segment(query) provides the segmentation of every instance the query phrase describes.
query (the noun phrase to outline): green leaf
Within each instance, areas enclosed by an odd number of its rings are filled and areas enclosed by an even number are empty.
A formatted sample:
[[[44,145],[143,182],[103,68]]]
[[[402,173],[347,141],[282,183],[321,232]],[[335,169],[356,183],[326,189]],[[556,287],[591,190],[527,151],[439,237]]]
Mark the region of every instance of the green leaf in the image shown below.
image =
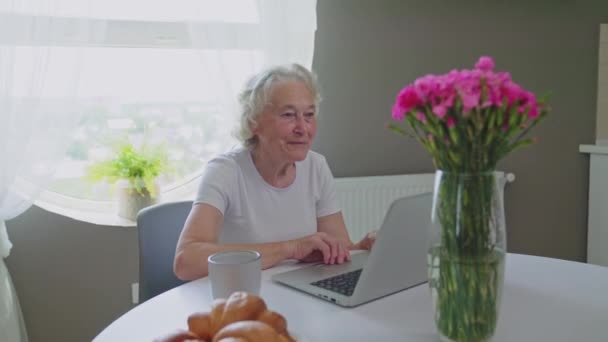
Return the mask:
[[[522,140],[521,140],[509,146],[507,153],[508,154],[515,151],[519,149],[530,145],[534,143],[534,139],[530,138]]]
[[[552,94],[551,92],[546,92],[546,93],[542,95],[538,100],[537,98],[537,103],[541,104],[545,105],[543,104],[547,103]]]
[[[387,128],[395,133],[400,134],[398,135],[406,136],[410,137],[415,138],[415,136],[404,129],[392,123],[387,125]]]
[[[125,141],[120,141],[113,146],[113,150],[115,155],[112,159],[98,162],[93,164],[87,168],[85,179],[91,182],[97,182],[105,180],[112,185],[121,179],[127,180],[135,189],[138,193],[143,194],[145,190],[149,191],[151,196],[156,197],[154,182],[159,175],[172,172],[164,145],[160,145],[153,147],[145,146],[138,152],[133,145]]]
[[[458,130],[454,127],[446,129],[448,130],[449,137],[454,145],[458,145],[460,141]]]

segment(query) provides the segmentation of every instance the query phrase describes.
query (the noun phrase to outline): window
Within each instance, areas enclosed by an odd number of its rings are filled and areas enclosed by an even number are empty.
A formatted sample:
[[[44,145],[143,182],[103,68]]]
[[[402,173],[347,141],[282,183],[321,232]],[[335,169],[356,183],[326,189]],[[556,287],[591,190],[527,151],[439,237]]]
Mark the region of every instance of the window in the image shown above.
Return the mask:
[[[295,62],[311,67],[314,40],[316,0],[180,0],[176,2],[152,2],[140,0],[58,0],[37,2],[0,2],[0,44],[15,45],[15,72],[13,96],[27,100],[31,85],[26,76],[19,78],[19,69],[40,68],[45,73],[43,90],[37,93],[41,106],[60,108],[67,101],[78,106],[77,127],[69,133],[70,139],[66,156],[61,162],[44,198],[61,207],[63,199],[68,199],[72,208],[81,202],[98,203],[112,199],[109,185],[88,183],[82,179],[86,169],[93,161],[109,158],[111,144],[119,138],[126,138],[136,144],[165,144],[175,172],[160,179],[163,192],[174,190],[196,181],[208,159],[237,144],[232,135],[237,119],[236,95],[247,77],[268,64]],[[44,65],[29,57],[43,50],[47,54]],[[65,87],[65,74],[75,72],[77,82]]]
[[[206,161],[217,153],[227,150],[236,143],[231,133],[236,121],[234,113],[229,113],[212,81],[205,78],[205,65],[200,59],[211,59],[218,52],[211,50],[199,51],[191,49],[144,49],[92,47],[85,48],[78,95],[82,104],[80,125],[72,133],[66,156],[59,166],[49,190],[70,197],[92,200],[111,200],[111,192],[108,184],[89,184],[83,180],[86,168],[93,161],[111,157],[111,145],[118,138],[126,138],[137,145],[163,143],[168,150],[174,173],[159,179],[166,190],[176,187],[197,177]],[[74,56],[74,48],[66,47],[52,48],[48,68],[51,82],[56,77],[61,77],[62,70],[71,67],[70,56]],[[233,61],[231,65],[250,65],[251,55],[257,52],[233,50],[222,54]],[[234,78],[236,83],[241,84],[244,80]],[[51,98],[62,94],[47,94]]]

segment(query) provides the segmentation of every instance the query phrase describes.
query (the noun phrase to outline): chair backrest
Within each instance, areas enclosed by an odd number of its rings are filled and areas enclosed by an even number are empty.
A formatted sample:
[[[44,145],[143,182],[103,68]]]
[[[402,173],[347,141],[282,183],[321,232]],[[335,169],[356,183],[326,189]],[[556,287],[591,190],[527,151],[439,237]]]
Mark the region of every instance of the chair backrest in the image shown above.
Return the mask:
[[[181,201],[183,202],[162,203],[142,209],[137,215],[137,224],[139,247],[139,293],[141,303],[159,294],[184,283],[176,277],[173,271],[173,263],[178,239],[187,217],[192,207],[192,201]]]

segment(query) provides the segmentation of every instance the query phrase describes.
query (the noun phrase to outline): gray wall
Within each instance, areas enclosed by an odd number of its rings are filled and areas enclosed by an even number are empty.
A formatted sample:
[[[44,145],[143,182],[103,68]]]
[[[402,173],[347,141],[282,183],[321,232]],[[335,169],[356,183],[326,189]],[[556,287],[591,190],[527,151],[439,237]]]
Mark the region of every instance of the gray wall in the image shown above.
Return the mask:
[[[553,114],[535,131],[541,143],[510,156],[500,165],[500,169],[516,173],[517,179],[506,191],[506,203],[509,251],[584,261],[586,250],[586,222],[588,174],[588,157],[577,153],[579,144],[594,142],[599,23],[608,21],[608,6],[599,1],[536,1],[531,6],[523,0],[499,1],[460,1],[318,0],[318,26],[314,64],[323,88],[322,117],[315,149],[326,155],[336,176],[359,176],[427,172],[434,171],[430,159],[415,142],[394,135],[383,128],[390,119],[390,107],[395,95],[401,87],[423,74],[444,72],[454,68],[470,67],[481,54],[495,57],[498,69],[509,70],[516,81],[535,92],[553,91]],[[88,341],[105,326],[131,307],[129,285],[137,279],[137,245],[135,229],[98,226],[74,221],[33,207],[20,217],[8,222],[9,234],[15,246],[7,261],[21,300],[32,341]]]
[[[608,21],[608,1],[529,1],[518,0],[504,1],[430,1],[426,0],[388,1],[345,0],[341,1],[320,1],[318,7],[318,26],[314,66],[323,88],[321,123],[315,149],[325,154],[336,176],[358,176],[426,172],[433,172],[433,166],[425,151],[415,141],[395,135],[383,127],[390,119],[390,108],[398,91],[417,77],[430,73],[443,73],[455,68],[471,68],[480,55],[491,55],[495,60],[498,70],[508,70],[516,81],[525,87],[540,94],[551,90],[553,113],[533,133],[540,139],[538,144],[515,153],[499,164],[499,169],[515,173],[517,180],[506,189],[506,208],[509,251],[583,261],[586,257],[586,226],[588,171],[588,157],[577,152],[579,144],[595,142],[595,124],[598,58],[599,24]]]
[[[78,221],[48,212],[38,207],[32,207],[23,214],[7,223],[8,232],[14,246],[7,261],[22,307],[31,342],[44,341],[89,341],[106,326],[132,307],[130,284],[138,281],[138,259],[137,236],[135,228],[99,226]]]

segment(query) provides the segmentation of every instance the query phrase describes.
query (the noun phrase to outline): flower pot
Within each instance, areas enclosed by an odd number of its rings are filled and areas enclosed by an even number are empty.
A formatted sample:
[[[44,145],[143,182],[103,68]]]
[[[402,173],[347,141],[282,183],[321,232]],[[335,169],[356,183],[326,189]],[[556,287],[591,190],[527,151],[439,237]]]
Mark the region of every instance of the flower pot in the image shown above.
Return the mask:
[[[432,295],[436,324],[440,337],[444,341],[458,341],[475,342],[492,340],[497,323],[503,286],[506,246],[504,211],[502,194],[494,172],[466,174],[437,171],[435,181],[428,260],[429,284]]]
[[[159,186],[155,183],[155,188],[152,192],[155,196],[152,195],[150,189],[147,189],[141,181],[141,187],[139,191],[127,180],[122,180],[117,183],[116,189],[117,201],[117,208],[118,216],[134,221],[136,220],[138,212],[142,209],[158,202],[159,196]]]

